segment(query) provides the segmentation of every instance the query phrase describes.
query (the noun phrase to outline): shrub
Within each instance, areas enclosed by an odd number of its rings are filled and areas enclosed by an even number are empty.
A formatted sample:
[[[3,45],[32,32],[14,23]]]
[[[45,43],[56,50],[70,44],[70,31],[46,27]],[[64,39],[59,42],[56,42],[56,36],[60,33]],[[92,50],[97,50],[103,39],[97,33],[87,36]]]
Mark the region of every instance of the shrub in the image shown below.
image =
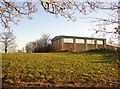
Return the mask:
[[[42,52],[55,52],[59,51],[60,48],[56,45],[49,45],[45,47],[39,47],[35,48],[33,52],[37,53]]]

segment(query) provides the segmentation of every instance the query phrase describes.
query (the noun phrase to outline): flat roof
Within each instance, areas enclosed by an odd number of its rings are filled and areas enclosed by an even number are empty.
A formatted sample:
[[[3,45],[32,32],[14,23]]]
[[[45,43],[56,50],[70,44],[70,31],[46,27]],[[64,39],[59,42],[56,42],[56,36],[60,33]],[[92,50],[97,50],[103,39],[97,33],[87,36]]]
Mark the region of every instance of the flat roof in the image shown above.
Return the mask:
[[[59,35],[61,36],[56,36],[51,40],[53,41],[57,39],[59,39],[63,37],[64,38],[71,38],[84,39],[94,39],[103,40],[107,40],[104,38],[99,38],[87,37],[81,37],[75,36],[71,36]]]

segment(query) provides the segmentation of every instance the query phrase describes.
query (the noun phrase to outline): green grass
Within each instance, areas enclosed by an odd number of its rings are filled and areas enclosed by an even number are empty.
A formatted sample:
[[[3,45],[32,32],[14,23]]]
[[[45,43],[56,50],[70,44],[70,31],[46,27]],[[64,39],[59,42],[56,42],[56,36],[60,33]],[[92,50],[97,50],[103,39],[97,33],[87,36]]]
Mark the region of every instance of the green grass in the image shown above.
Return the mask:
[[[119,58],[117,56],[109,55],[111,54],[93,53],[8,53],[6,54],[2,54],[2,73],[3,87],[19,86],[20,87],[34,87],[39,86],[37,87],[48,86],[60,86],[67,87],[65,86],[76,87],[91,87],[89,86],[96,87],[104,87],[115,86],[117,87],[120,80],[119,79],[118,73],[119,71],[119,66],[120,62],[119,61],[115,61]]]

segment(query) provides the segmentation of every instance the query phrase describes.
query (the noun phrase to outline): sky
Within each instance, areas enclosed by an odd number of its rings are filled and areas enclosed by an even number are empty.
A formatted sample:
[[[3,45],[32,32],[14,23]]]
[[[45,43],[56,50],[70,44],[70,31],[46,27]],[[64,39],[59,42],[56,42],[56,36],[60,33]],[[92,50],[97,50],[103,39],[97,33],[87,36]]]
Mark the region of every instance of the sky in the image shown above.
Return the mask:
[[[38,39],[45,33],[50,35],[50,38],[52,38],[59,35],[75,36],[84,37],[91,37],[93,35],[94,31],[88,30],[90,29],[94,26],[94,25],[95,24],[90,22],[94,20],[93,19],[89,19],[86,17],[92,17],[96,16],[97,17],[101,16],[105,17],[105,16],[107,17],[105,13],[101,12],[103,13],[99,13],[93,12],[92,14],[86,15],[87,16],[81,14],[77,14],[77,20],[75,22],[71,21],[69,21],[65,18],[61,16],[58,16],[56,19],[56,16],[48,13],[43,10],[41,6],[38,11],[39,12],[37,12],[32,15],[33,19],[31,19],[31,20],[25,17],[26,18],[21,19],[19,23],[18,24],[18,25],[11,24],[13,25],[11,25],[13,32],[16,37],[17,50],[18,49],[22,49],[22,47],[25,47],[28,42],[37,40]],[[1,29],[3,30],[0,30],[0,32],[5,31],[5,30],[1,25],[0,28]],[[111,29],[109,28],[113,29],[114,28],[113,24],[112,26],[108,28]],[[85,18],[80,18],[83,17]]]

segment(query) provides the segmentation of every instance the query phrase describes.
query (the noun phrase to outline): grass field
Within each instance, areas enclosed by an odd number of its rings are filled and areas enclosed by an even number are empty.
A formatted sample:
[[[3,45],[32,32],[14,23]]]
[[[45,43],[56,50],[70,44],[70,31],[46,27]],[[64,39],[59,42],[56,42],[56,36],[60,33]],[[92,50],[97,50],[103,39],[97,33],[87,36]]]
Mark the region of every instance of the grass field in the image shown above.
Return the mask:
[[[119,74],[118,76],[119,70],[120,62],[115,60],[118,60],[118,57],[110,54],[95,53],[91,53],[90,52],[86,53],[12,53],[2,54],[2,75],[3,87],[44,87],[91,87],[119,87],[119,83],[120,81]]]

